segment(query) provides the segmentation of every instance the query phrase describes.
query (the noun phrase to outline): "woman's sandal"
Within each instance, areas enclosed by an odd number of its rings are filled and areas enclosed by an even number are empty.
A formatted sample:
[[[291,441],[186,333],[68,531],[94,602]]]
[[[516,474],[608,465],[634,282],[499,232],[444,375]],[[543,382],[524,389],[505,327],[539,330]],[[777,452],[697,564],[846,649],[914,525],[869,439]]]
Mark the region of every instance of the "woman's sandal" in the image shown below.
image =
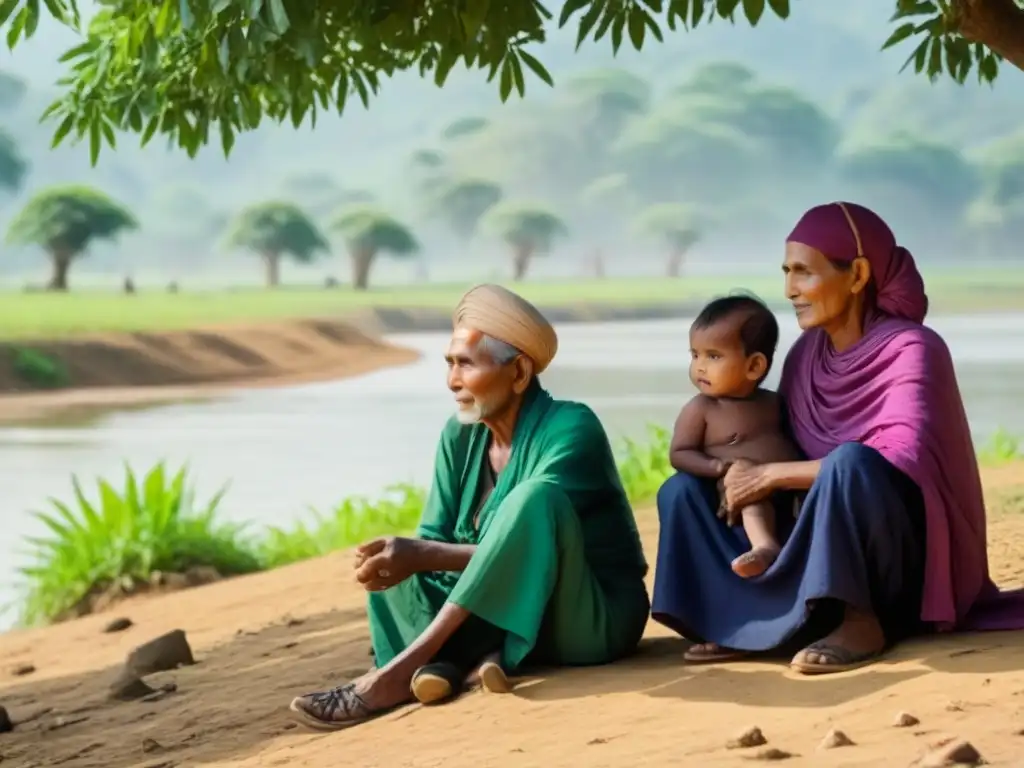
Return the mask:
[[[692,646],[684,652],[683,657],[686,662],[693,664],[705,664],[720,663],[739,660],[747,657],[749,652],[724,648],[712,643],[700,643]]]
[[[878,660],[882,652],[876,651],[858,653],[834,644],[819,641],[808,646],[800,652],[798,656],[813,653],[825,658],[824,662],[810,662],[793,660],[790,664],[791,669],[805,675],[817,675],[830,674],[848,671],[868,666]]]
[[[354,683],[347,683],[330,690],[308,694],[293,699],[289,707],[295,718],[301,723],[315,730],[328,731],[340,730],[364,723],[389,712],[394,708],[374,709],[356,692]],[[343,715],[340,719],[335,716],[339,714]]]
[[[410,689],[416,700],[425,705],[437,704],[453,698],[461,692],[465,675],[456,665],[449,662],[433,662],[418,669],[411,680]]]

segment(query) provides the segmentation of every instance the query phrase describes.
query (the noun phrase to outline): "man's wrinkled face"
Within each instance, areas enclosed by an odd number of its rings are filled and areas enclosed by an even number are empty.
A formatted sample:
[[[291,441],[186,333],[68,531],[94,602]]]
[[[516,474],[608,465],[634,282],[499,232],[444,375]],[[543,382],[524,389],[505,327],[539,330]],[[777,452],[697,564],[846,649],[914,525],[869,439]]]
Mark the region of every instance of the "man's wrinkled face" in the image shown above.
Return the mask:
[[[445,358],[448,366],[447,386],[454,394],[457,406],[456,416],[463,425],[477,423],[501,412],[514,397],[514,386],[516,378],[516,365],[499,365],[479,346],[484,334],[473,329],[457,328],[453,332]]]

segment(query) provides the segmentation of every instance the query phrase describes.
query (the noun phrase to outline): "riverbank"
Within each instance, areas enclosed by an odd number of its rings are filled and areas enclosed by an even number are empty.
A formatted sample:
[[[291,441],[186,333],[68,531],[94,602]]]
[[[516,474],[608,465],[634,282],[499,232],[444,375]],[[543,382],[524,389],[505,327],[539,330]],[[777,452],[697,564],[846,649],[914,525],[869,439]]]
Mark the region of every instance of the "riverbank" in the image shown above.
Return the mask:
[[[290,724],[285,708],[291,696],[357,675],[366,669],[368,640],[362,594],[350,581],[350,556],[340,553],[274,571],[119,606],[112,611],[57,626],[0,635],[0,700],[17,724],[13,733],[0,735],[0,754],[14,765],[71,765],[80,768],[128,768],[135,765],[334,766],[339,760],[362,766],[597,765],[666,764],[744,766],[762,748],[728,749],[727,742],[749,726],[759,726],[774,749],[791,755],[787,765],[842,766],[907,765],[941,739],[952,736],[968,739],[991,765],[1012,765],[1021,750],[1020,694],[1024,693],[1024,647],[1016,633],[960,635],[905,644],[873,667],[829,678],[797,679],[779,663],[762,661],[693,668],[679,663],[684,643],[652,623],[637,657],[607,668],[558,671],[522,680],[512,696],[471,694],[440,708],[409,707],[348,732],[326,736],[306,733]],[[989,532],[993,576],[1006,586],[1024,584],[1024,464],[983,471],[991,514]],[[108,688],[127,652],[139,644],[173,629],[185,630],[198,664],[146,678],[152,687],[174,687],[142,701],[110,701]],[[649,507],[637,513],[648,555],[655,553],[658,520]],[[845,731],[855,745],[823,752],[817,745],[833,727]],[[133,624],[121,632],[104,632],[113,618],[129,618]],[[901,710],[921,721],[908,727],[893,726]],[[472,734],[453,750],[452,733]]]
[[[279,386],[355,376],[385,367],[409,363],[418,357],[416,352],[386,343],[349,323],[323,319],[199,328],[186,331],[93,334],[80,338],[0,343],[0,423],[29,422],[43,418],[73,420],[97,411],[145,407],[154,404],[206,398],[237,387]]]

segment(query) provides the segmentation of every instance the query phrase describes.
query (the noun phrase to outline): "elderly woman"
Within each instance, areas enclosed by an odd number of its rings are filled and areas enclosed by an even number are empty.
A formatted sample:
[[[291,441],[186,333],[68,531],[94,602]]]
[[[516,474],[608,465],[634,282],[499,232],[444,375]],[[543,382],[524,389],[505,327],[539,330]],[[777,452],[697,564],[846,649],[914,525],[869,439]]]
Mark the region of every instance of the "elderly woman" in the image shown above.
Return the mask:
[[[764,575],[748,581],[733,574],[729,562],[750,547],[741,530],[718,519],[719,493],[715,483],[683,474],[672,476],[658,492],[661,527],[652,616],[695,642],[685,657],[696,662],[724,661],[754,651],[801,647],[791,666],[805,674],[836,672],[869,663],[890,644],[914,633],[963,625],[974,608],[970,623],[992,629],[1024,625],[1021,603],[992,602],[998,594],[988,578],[984,504],[976,459],[950,354],[940,336],[922,324],[928,307],[923,281],[909,252],[897,244],[889,227],[872,210],[849,203],[833,203],[808,210],[787,239],[783,268],[786,292],[803,333],[786,358],[781,385],[790,431],[808,460],[757,465],[740,461],[729,468],[722,481],[726,509],[736,509],[775,495],[780,536],[786,539],[780,557]],[[794,521],[792,494],[806,495]]]
[[[481,285],[466,293],[454,314],[454,330],[447,353],[449,389],[454,393],[457,411],[444,428],[437,451],[432,489],[415,538],[380,538],[358,548],[355,577],[366,587],[375,667],[361,677],[333,689],[296,698],[290,708],[303,722],[317,729],[337,729],[363,722],[412,699],[434,704],[456,694],[471,670],[487,691],[508,691],[506,672],[528,659],[568,665],[606,664],[634,650],[644,630],[650,605],[644,581],[647,568],[635,523],[603,427],[593,412],[581,403],[553,400],[536,378],[549,365],[558,347],[555,331],[531,304],[499,286]]]

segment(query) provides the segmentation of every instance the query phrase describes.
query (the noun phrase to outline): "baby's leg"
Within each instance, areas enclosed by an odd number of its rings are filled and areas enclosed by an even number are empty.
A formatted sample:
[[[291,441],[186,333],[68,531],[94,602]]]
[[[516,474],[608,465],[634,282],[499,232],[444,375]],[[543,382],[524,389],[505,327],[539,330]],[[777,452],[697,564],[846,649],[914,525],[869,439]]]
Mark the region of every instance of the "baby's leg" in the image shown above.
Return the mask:
[[[733,560],[731,567],[736,574],[744,578],[752,578],[765,572],[777,558],[781,548],[776,537],[774,508],[769,499],[749,505],[742,510],[743,527],[751,543],[751,550]]]

